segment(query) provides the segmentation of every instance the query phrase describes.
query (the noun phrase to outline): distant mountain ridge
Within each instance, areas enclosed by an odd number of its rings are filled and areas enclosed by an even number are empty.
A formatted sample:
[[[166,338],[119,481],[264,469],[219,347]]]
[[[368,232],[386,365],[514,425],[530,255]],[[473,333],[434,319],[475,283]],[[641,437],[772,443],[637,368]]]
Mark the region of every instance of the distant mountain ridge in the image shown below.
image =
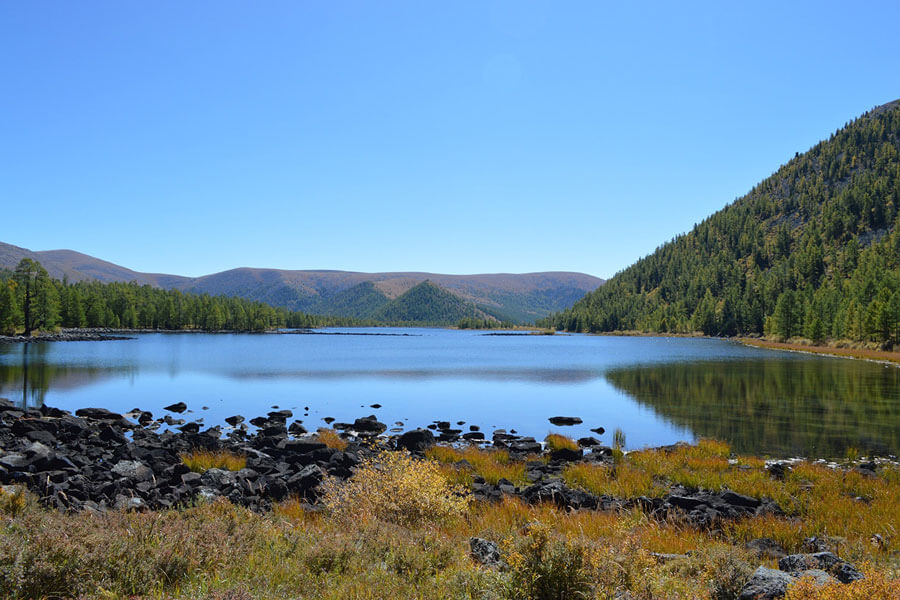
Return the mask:
[[[241,297],[312,314],[344,316],[382,320],[388,315],[403,315],[385,307],[427,281],[437,290],[427,287],[417,291],[420,302],[439,302],[443,307],[440,313],[491,318],[519,323],[529,323],[570,306],[587,293],[602,285],[605,280],[585,274],[570,272],[545,272],[541,273],[454,275],[419,272],[366,273],[330,270],[283,270],[259,268],[238,268],[195,278],[166,274],[138,272],[91,256],[70,250],[34,251],[0,242],[0,268],[13,268],[24,257],[40,262],[52,277],[71,281],[94,280],[105,282],[120,281],[188,292]],[[452,302],[436,290],[448,293],[460,303],[451,309]],[[424,314],[407,305],[412,314]],[[394,321],[417,321],[403,318]]]

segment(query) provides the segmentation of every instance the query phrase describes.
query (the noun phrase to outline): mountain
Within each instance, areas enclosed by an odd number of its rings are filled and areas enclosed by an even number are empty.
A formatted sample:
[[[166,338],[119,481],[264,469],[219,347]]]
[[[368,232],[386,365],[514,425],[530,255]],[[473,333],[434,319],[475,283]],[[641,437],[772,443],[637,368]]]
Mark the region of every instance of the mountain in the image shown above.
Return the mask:
[[[820,341],[830,338],[894,344],[900,341],[900,229],[897,224],[900,201],[900,101],[894,101],[863,114],[803,154],[798,154],[745,195],[618,274],[570,308],[554,315],[544,323],[567,330],[586,331],[640,330],[658,332],[702,332],[709,335],[766,334],[784,338],[801,336]]]
[[[486,314],[479,310],[472,304],[468,304],[459,297],[426,280],[410,289],[403,294],[383,306],[370,317],[376,320],[384,322],[423,322],[441,324],[454,324],[466,317],[487,318]]]
[[[24,256],[40,262],[54,278],[66,278],[73,282],[87,280],[136,282],[162,288],[204,294],[241,297],[312,314],[370,318],[387,305],[426,281],[449,293],[469,308],[467,315],[471,317],[474,305],[478,314],[512,322],[529,323],[565,308],[603,283],[602,279],[580,273],[558,272],[515,274],[450,275],[418,272],[386,273],[367,273],[327,270],[284,270],[253,268],[239,268],[195,278],[174,275],[142,273],[71,250],[33,251],[0,242],[0,268],[13,268]],[[437,301],[440,295],[432,293],[421,297]]]

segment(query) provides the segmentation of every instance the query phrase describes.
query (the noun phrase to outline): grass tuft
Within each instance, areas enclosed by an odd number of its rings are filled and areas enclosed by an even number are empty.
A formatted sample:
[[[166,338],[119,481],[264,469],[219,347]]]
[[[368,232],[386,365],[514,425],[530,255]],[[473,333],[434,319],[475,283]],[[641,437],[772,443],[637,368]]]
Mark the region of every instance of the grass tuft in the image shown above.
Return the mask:
[[[320,442],[325,444],[328,448],[340,450],[342,451],[346,449],[348,445],[347,441],[340,437],[340,435],[335,429],[320,428],[317,433]]]
[[[242,455],[223,450],[219,450],[215,451],[202,449],[196,449],[179,455],[182,461],[192,471],[202,473],[214,468],[232,471],[238,471],[246,467],[246,457]]]
[[[554,433],[549,433],[545,439],[546,445],[548,450],[552,451],[564,449],[567,450],[578,451],[579,447],[576,441],[563,435]]]
[[[527,485],[525,463],[511,461],[509,454],[506,450],[498,449],[480,449],[473,447],[456,448],[444,446],[434,446],[425,453],[427,457],[447,466],[446,471],[457,484],[471,485],[473,474],[481,477],[488,483],[495,485],[503,478],[518,486]],[[469,466],[455,467],[461,461],[466,461]]]

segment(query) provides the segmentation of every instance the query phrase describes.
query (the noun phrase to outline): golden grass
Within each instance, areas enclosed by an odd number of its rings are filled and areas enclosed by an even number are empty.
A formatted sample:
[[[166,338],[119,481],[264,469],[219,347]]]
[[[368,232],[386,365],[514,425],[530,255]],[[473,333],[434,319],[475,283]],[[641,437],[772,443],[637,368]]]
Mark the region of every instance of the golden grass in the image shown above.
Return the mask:
[[[338,482],[337,510],[310,513],[299,498],[280,502],[270,514],[257,515],[221,500],[183,509],[143,513],[65,514],[39,508],[34,500],[16,501],[17,514],[0,513],[0,587],[12,600],[47,597],[49,590],[62,597],[106,598],[123,597],[265,600],[296,596],[301,589],[305,598],[485,598],[538,597],[549,589],[607,599],[627,590],[633,598],[710,599],[732,597],[755,566],[775,564],[749,554],[743,547],[751,538],[772,537],[789,552],[805,551],[803,538],[830,536],[838,555],[862,568],[867,579],[854,584],[814,589],[804,581],[792,588],[787,600],[844,600],[900,598],[900,534],[900,467],[882,466],[875,478],[810,463],[796,463],[783,482],[767,476],[762,460],[740,457],[730,463],[727,445],[705,441],[694,447],[680,447],[670,452],[630,452],[615,469],[598,465],[571,465],[565,474],[570,482],[611,490],[621,497],[649,492],[664,493],[671,481],[691,479],[710,485],[721,485],[749,495],[767,494],[792,513],[786,517],[762,516],[721,523],[715,531],[696,529],[673,520],[660,521],[635,508],[617,512],[560,510],[550,504],[530,505],[512,496],[495,503],[471,502],[461,508],[444,473],[459,473],[453,463],[466,459],[473,467],[460,470],[470,474],[521,465],[503,451],[437,447],[428,453],[436,461],[416,461],[403,453],[386,453],[401,466],[363,464],[351,484]],[[499,542],[510,569],[486,569],[470,560],[467,543],[473,535]],[[666,562],[651,553],[684,555]],[[357,495],[349,494],[347,486],[357,485]]]
[[[325,444],[328,448],[340,450],[342,451],[346,449],[348,445],[347,441],[340,437],[340,435],[335,429],[321,428],[316,432],[320,442]]]
[[[545,440],[547,448],[552,451],[563,449],[575,451],[579,450],[579,447],[576,441],[563,435],[554,433],[551,433],[546,436]]]
[[[426,457],[446,465],[446,472],[457,482],[461,484],[471,484],[473,474],[480,476],[488,483],[496,485],[500,479],[505,479],[518,486],[527,485],[525,463],[511,461],[509,454],[506,450],[498,449],[480,449],[473,447],[456,448],[445,446],[435,446],[426,451]],[[467,461],[472,468],[453,466],[461,460]]]
[[[238,471],[246,467],[246,457],[242,455],[233,453],[225,450],[219,450],[215,451],[203,449],[195,449],[180,455],[182,462],[192,471],[202,473],[214,468],[232,471]]]
[[[785,596],[785,600],[857,600],[896,599],[900,598],[900,579],[890,579],[882,572],[870,569],[864,569],[865,579],[854,582],[850,584],[833,583],[818,587],[811,578],[805,578],[790,588]]]

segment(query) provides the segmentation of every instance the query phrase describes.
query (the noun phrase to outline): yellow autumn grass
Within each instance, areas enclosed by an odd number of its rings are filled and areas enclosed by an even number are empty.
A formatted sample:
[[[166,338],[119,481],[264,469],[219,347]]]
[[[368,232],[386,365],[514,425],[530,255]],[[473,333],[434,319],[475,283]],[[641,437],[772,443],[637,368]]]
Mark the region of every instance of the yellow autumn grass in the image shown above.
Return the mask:
[[[245,456],[224,450],[195,449],[188,452],[182,453],[180,457],[183,463],[192,471],[202,473],[214,468],[232,471],[238,471],[246,467],[246,458]]]
[[[552,451],[563,449],[577,451],[579,447],[576,441],[570,438],[560,434],[551,433],[546,436],[545,440],[547,449]]]
[[[480,476],[488,483],[496,485],[500,479],[505,479],[519,486],[527,484],[525,463],[521,462],[511,461],[509,454],[506,450],[498,449],[481,449],[474,447],[457,448],[446,446],[435,446],[426,451],[426,457],[445,465],[445,471],[457,482],[461,484],[471,484],[473,474]],[[464,459],[472,468],[456,467],[455,464]]]
[[[342,451],[346,449],[348,445],[347,441],[340,437],[340,435],[335,429],[321,428],[317,432],[318,438],[320,442],[325,444],[328,448],[340,450]]]

